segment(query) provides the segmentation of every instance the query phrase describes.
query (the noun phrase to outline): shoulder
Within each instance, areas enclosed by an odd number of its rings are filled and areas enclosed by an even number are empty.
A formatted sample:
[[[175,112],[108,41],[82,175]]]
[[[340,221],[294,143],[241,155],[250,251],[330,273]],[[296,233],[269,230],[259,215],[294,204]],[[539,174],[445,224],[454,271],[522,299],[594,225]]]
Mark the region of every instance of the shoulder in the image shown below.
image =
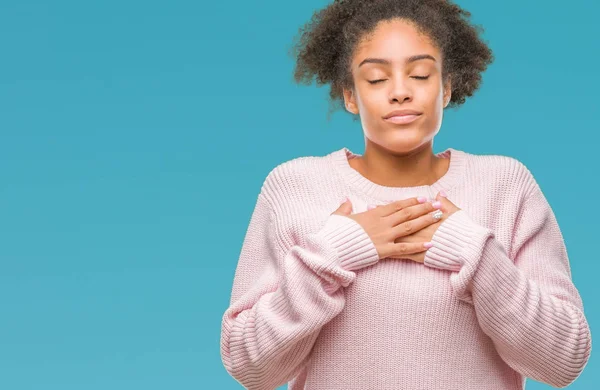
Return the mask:
[[[303,244],[308,233],[315,232],[321,227],[324,221],[335,208],[335,194],[342,191],[337,182],[333,173],[334,169],[328,154],[321,156],[301,156],[283,162],[273,167],[267,175],[261,187],[261,196],[269,203],[272,213],[276,235],[280,238],[283,248],[287,249],[296,244]]]
[[[317,196],[322,190],[321,182],[329,180],[330,176],[331,165],[328,159],[330,155],[324,155],[320,156],[300,156],[280,163],[273,167],[268,173],[261,186],[261,194],[267,197],[273,203],[279,203],[287,199],[291,199],[299,196],[305,198],[310,198],[311,194]]]
[[[467,153],[471,172],[478,182],[486,188],[521,197],[526,197],[537,185],[536,181],[532,172],[525,163],[518,158],[506,155],[494,154],[481,154]]]
[[[469,154],[468,162],[469,168],[465,173],[468,177],[464,190],[470,195],[473,202],[464,207],[475,220],[494,231],[497,239],[503,243],[513,259],[514,238],[519,227],[522,213],[529,208],[528,200],[532,199],[532,195],[543,196],[540,188],[531,170],[521,159],[507,155],[487,154]],[[540,212],[541,219],[545,218],[549,208]],[[547,205],[545,199],[535,198],[542,201],[540,205]]]

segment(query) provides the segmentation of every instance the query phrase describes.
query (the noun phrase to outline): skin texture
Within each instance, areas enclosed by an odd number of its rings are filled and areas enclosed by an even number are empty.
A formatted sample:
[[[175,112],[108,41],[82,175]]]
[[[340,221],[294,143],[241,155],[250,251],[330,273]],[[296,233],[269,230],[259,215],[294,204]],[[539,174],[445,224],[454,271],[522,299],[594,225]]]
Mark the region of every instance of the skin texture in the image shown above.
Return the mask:
[[[443,112],[451,97],[451,80],[443,84],[442,75],[442,56],[439,50],[427,36],[422,33],[410,22],[399,19],[379,22],[373,33],[360,42],[352,58],[352,70],[354,89],[343,89],[345,107],[351,113],[360,116],[365,139],[365,150],[363,157],[350,159],[350,165],[368,179],[378,184],[392,187],[430,185],[445,174],[449,166],[449,159],[435,157],[433,150],[433,139],[441,127]],[[396,124],[385,121],[382,117],[395,109],[416,109],[423,113],[417,120],[407,124]],[[421,59],[410,63],[406,61],[408,57],[427,53],[437,60]],[[359,64],[367,58],[380,58],[389,60],[391,64],[371,63]],[[368,82],[379,80],[375,85]]]

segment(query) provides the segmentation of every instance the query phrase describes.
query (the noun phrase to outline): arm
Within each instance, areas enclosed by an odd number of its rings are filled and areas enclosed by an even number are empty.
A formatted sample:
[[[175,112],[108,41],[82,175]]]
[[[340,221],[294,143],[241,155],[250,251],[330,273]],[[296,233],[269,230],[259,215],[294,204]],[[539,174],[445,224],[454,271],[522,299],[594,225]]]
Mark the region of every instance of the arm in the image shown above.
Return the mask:
[[[451,285],[458,298],[473,305],[481,328],[493,341],[499,354],[508,365],[525,376],[556,387],[566,387],[578,377],[587,363],[591,350],[591,336],[589,326],[584,315],[581,297],[572,282],[569,262],[563,238],[554,214],[537,183],[533,181],[532,189],[522,205],[514,234],[514,263],[491,230],[477,224],[462,209],[451,215],[438,228],[433,237],[434,247],[427,252],[424,262],[426,266],[454,271],[450,276]]]
[[[243,243],[234,278],[230,305],[223,315],[221,333],[221,358],[228,372],[247,389],[273,389],[286,383],[298,374],[308,360],[312,348],[322,327],[342,311],[345,303],[344,291],[340,287],[349,285],[356,277],[354,270],[374,264],[379,260],[377,251],[369,237],[359,224],[350,218],[331,214],[318,232],[307,234],[304,246],[294,245],[285,249],[276,229],[277,218],[267,197],[260,191]]]

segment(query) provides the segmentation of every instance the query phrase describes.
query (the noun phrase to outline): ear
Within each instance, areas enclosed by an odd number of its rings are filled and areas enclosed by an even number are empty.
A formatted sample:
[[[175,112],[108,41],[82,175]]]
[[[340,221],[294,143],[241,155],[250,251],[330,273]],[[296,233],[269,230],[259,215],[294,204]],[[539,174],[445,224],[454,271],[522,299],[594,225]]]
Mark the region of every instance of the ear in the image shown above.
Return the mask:
[[[448,79],[444,87],[443,106],[445,109],[449,103],[451,99],[452,93],[451,85],[452,85],[450,77],[448,77]]]
[[[359,112],[357,107],[355,94],[353,89],[349,89],[343,88],[344,103],[346,110],[353,114],[357,115]]]

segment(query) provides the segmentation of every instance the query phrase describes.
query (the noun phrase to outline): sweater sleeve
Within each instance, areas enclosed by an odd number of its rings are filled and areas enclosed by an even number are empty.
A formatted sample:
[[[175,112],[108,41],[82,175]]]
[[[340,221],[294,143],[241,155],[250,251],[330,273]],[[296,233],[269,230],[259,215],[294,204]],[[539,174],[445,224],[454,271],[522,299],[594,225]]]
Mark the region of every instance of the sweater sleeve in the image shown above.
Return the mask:
[[[463,209],[455,212],[440,224],[433,237],[434,246],[425,254],[424,265],[452,271],[450,281],[453,291],[459,299],[473,305],[481,328],[493,341],[501,358],[516,371],[529,378],[560,388],[568,386],[580,375],[588,361],[591,350],[591,335],[588,323],[584,315],[581,297],[572,282],[569,261],[561,232],[554,214],[538,184],[533,180],[532,190],[522,204],[513,237],[514,262],[492,231],[474,222]]]
[[[298,374],[309,359],[311,350],[322,327],[340,313],[345,304],[344,288],[356,278],[355,270],[374,264],[379,260],[377,250],[362,226],[352,219],[339,215],[329,215],[318,231],[307,234],[303,244],[290,245],[286,249],[277,230],[278,217],[266,196],[260,192],[244,238],[234,277],[230,303],[222,318],[221,333],[221,356],[223,364],[230,375],[247,389],[274,389],[286,383]]]

